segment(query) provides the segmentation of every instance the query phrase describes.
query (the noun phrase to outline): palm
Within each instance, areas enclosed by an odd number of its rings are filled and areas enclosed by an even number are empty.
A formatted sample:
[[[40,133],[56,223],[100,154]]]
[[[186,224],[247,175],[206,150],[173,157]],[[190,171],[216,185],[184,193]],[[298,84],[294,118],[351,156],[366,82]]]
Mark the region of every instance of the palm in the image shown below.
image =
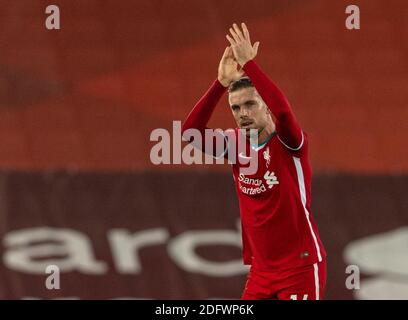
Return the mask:
[[[231,47],[227,47],[221,60],[219,65],[218,72],[218,78],[223,85],[227,86],[232,82],[238,79],[243,76],[243,72],[242,70],[238,70],[238,64],[234,57]]]
[[[240,77],[241,73],[242,72],[238,71],[238,64],[234,59],[230,58],[229,57],[221,67],[222,68],[221,73],[224,74],[225,77],[232,80],[232,81],[235,80]]]

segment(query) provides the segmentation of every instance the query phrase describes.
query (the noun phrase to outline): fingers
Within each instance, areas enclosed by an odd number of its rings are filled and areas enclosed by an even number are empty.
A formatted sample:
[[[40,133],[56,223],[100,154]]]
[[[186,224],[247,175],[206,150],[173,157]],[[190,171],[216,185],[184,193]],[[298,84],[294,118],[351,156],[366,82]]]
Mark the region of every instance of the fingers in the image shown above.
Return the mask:
[[[230,47],[232,46],[228,46],[225,50],[222,57],[220,61],[220,64],[226,64],[230,63],[231,60],[235,60],[232,48]]]
[[[230,52],[230,46],[226,47],[226,48],[223,54],[222,59],[223,60],[225,60],[228,56]]]
[[[244,36],[236,23],[234,23],[232,28],[229,28],[229,31],[236,42],[244,41],[246,38]]]
[[[234,56],[233,51],[231,46],[228,47],[227,58],[233,58]]]
[[[260,42],[259,41],[255,43],[253,47],[254,51],[254,55],[256,56],[258,52],[258,47],[259,49]]]
[[[229,31],[235,41],[236,42],[240,42],[241,40],[239,36],[235,31],[233,28],[229,28]]]
[[[251,43],[249,31],[245,23],[242,23],[241,25],[243,32],[244,35],[247,40]]]
[[[235,46],[236,45],[236,41],[228,35],[226,35],[227,40],[230,42],[231,46]]]
[[[236,23],[234,23],[233,26],[235,32],[239,38],[241,40],[245,40],[245,38],[242,33],[240,29]]]

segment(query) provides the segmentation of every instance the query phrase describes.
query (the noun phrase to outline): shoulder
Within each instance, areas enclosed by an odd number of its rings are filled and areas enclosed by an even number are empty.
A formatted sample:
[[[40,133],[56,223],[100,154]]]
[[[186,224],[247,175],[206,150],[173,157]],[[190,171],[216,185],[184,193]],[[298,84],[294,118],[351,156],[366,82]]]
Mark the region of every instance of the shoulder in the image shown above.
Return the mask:
[[[294,156],[301,156],[307,154],[309,142],[309,138],[307,133],[303,131],[301,132],[302,136],[301,141],[298,147],[291,147],[286,144],[285,143],[279,136],[277,133],[277,139],[284,150]]]

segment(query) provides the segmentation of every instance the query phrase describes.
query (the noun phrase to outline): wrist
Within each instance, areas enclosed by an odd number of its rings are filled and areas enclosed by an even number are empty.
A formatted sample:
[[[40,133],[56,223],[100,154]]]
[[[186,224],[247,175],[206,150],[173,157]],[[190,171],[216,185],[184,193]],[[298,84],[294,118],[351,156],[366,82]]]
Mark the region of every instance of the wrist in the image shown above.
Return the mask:
[[[230,81],[226,79],[220,78],[218,76],[217,80],[218,78],[218,81],[223,87],[228,88],[231,82],[232,81]]]
[[[241,60],[239,63],[242,68],[250,61],[253,59],[244,59],[246,60]]]
[[[251,60],[246,61],[244,65],[243,64],[242,68],[246,73],[246,71],[249,67],[250,69],[252,65],[256,63],[255,62],[253,59],[249,59]]]

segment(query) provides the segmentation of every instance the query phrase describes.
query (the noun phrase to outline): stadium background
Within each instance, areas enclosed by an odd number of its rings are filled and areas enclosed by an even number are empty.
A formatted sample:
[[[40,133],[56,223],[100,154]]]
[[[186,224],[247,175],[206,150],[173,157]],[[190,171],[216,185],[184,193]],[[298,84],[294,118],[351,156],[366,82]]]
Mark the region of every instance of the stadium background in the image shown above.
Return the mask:
[[[18,1],[0,0],[0,299],[40,298],[111,298],[184,299],[239,298],[244,285],[247,270],[241,266],[238,206],[228,165],[200,166],[153,166],[149,157],[151,147],[150,132],[156,128],[171,129],[173,120],[183,120],[196,101],[215,78],[219,59],[226,45],[225,34],[230,23],[246,21],[253,39],[261,41],[258,62],[286,93],[304,129],[309,134],[313,171],[312,210],[328,253],[327,299],[408,298],[408,223],[406,190],[408,186],[407,60],[408,2],[401,0],[328,1],[320,0],[269,0],[167,1],[94,0]],[[61,31],[48,31],[44,26],[46,5],[57,4],[61,11]],[[357,4],[361,11],[361,30],[351,32],[345,28],[345,6]],[[234,125],[224,97],[211,122],[212,127],[228,128]],[[46,290],[45,267],[55,263],[61,268],[61,290]],[[346,290],[346,267],[350,264],[359,265],[361,273],[361,290]]]

